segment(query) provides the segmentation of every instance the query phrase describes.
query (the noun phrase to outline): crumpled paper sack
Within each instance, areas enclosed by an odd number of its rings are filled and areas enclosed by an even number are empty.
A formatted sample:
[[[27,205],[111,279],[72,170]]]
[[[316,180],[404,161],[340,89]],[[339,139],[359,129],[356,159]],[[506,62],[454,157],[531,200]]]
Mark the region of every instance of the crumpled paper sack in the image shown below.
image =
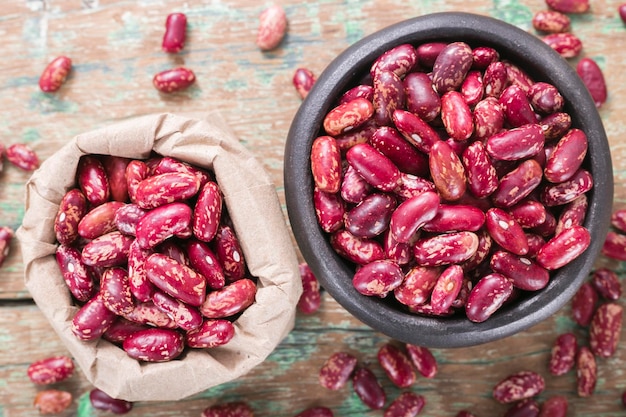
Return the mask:
[[[26,210],[22,224],[17,233],[25,263],[25,284],[38,306],[69,350],[89,381],[113,397],[130,401],[177,400],[240,377],[264,360],[294,327],[296,305],[302,290],[297,258],[275,188],[261,164],[241,144],[218,114],[212,113],[201,120],[167,113],[134,118],[77,136],[42,163],[26,184]],[[251,275],[258,278],[258,289],[255,302],[235,321],[235,337],[224,346],[211,349],[189,349],[182,359],[159,363],[142,363],[130,358],[122,349],[104,340],[85,342],[76,338],[71,331],[71,320],[78,308],[73,303],[54,256],[57,245],[53,226],[59,203],[66,191],[75,186],[75,174],[79,158],[86,154],[106,154],[141,159],[148,157],[153,150],[162,155],[169,156],[212,170],[221,189]]]

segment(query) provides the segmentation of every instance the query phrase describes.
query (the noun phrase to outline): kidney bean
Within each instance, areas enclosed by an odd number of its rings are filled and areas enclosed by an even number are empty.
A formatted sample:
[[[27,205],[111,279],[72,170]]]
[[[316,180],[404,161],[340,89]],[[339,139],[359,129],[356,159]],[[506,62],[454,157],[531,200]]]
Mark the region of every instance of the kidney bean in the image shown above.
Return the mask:
[[[127,235],[136,236],[136,227],[139,221],[147,212],[147,210],[142,209],[137,205],[133,203],[129,204],[125,204],[116,210],[113,221],[116,229]]]
[[[137,187],[141,181],[148,177],[149,173],[149,169],[145,162],[138,160],[133,160],[128,163],[126,170],[127,188],[131,202],[136,203],[136,193]]]
[[[472,113],[466,100],[462,93],[455,91],[449,91],[442,95],[441,100],[441,118],[447,133],[453,139],[459,141],[467,140],[472,135],[474,128]]]
[[[432,69],[435,61],[437,57],[441,52],[448,44],[444,42],[428,42],[418,45],[416,48],[418,59],[418,65],[427,69]]]
[[[574,366],[578,347],[576,337],[573,333],[563,333],[558,336],[554,342],[551,351],[548,368],[550,373],[557,376],[563,375],[570,371]]]
[[[46,385],[58,383],[70,377],[73,373],[75,367],[71,358],[64,355],[59,355],[43,358],[31,363],[27,369],[27,375],[31,382],[38,385]]]
[[[128,158],[109,155],[104,155],[101,160],[108,179],[111,192],[111,199],[114,201],[123,202],[127,202],[128,198],[128,185],[126,177],[126,168],[130,161],[130,159]]]
[[[540,165],[534,159],[529,159],[522,162],[515,168],[500,178],[498,188],[492,193],[491,197],[495,206],[507,208],[511,207],[520,202],[532,193],[540,184],[542,180],[542,170]]]
[[[342,229],[330,235],[330,243],[334,250],[341,256],[354,263],[361,265],[384,258],[384,252],[382,247],[377,241],[370,239],[364,239],[356,237],[346,230]]]
[[[397,195],[402,199],[406,200],[415,197],[415,196],[428,191],[435,191],[435,185],[430,181],[421,177],[414,176],[409,174],[401,173],[400,176],[400,186],[393,192]]]
[[[181,333],[171,329],[153,328],[134,333],[123,342],[123,350],[132,358],[140,361],[151,362],[161,362],[168,361],[177,357],[182,353],[184,346],[184,339]]]
[[[613,259],[620,260],[626,260],[626,235],[612,231],[608,231],[607,235],[601,251],[603,255]]]
[[[86,198],[79,189],[75,188],[68,191],[62,198],[59,204],[59,208],[55,217],[54,228],[57,241],[63,245],[68,245],[75,241],[78,237],[78,225],[83,216],[87,213],[88,210]]]
[[[113,398],[103,391],[97,388],[93,388],[89,394],[90,404],[96,409],[110,412],[116,414],[125,414],[131,411],[133,407],[133,403],[125,400]]]
[[[200,312],[207,318],[224,318],[232,316],[242,311],[254,303],[257,288],[255,282],[248,278],[242,278],[227,285],[221,289],[213,291],[208,293],[204,302],[200,307]]]
[[[547,213],[545,206],[536,200],[525,199],[509,208],[509,212],[516,221],[525,229],[533,228],[539,226],[546,221]]]
[[[440,200],[438,194],[429,190],[408,199],[400,204],[397,208],[391,215],[389,226],[393,237],[397,242],[405,243],[409,242],[423,225],[430,221],[436,216],[438,209]]]
[[[132,334],[138,331],[148,329],[149,327],[148,325],[135,322],[129,320],[123,317],[117,317],[113,323],[109,326],[107,330],[103,333],[102,338],[112,343],[119,345],[128,337]]]
[[[46,389],[36,393],[33,404],[40,414],[44,415],[47,414],[57,414],[62,412],[68,408],[71,405],[73,398],[70,392],[54,389]]]
[[[617,209],[619,210],[614,210],[611,217],[611,225],[615,228],[619,230],[619,231],[626,232],[626,209]]]
[[[164,93],[171,93],[184,90],[191,86],[196,81],[196,76],[192,70],[184,67],[176,67],[176,68],[165,70],[158,73],[153,77],[153,84],[156,89]]]
[[[584,226],[573,226],[551,239],[542,247],[537,255],[536,260],[538,264],[549,270],[554,270],[560,268],[580,256],[589,246],[591,237],[589,232]]]
[[[336,352],[331,355],[324,363],[320,369],[318,378],[320,385],[330,390],[339,390],[345,386],[347,382],[351,377],[358,361],[356,357],[349,353],[345,352]]]
[[[210,181],[205,184],[199,192],[193,213],[193,235],[200,240],[207,242],[211,241],[216,235],[220,220],[222,211],[222,198],[219,187],[215,182]]]
[[[25,144],[19,143],[8,145],[5,151],[5,158],[13,165],[26,171],[32,171],[39,167],[39,160],[37,155],[31,147]]]
[[[472,289],[469,294],[465,309],[466,315],[470,321],[479,323],[485,321],[503,305],[513,291],[513,285],[511,280],[504,276],[496,273],[492,273],[481,278]]]
[[[599,298],[598,294],[590,282],[584,282],[577,291],[572,299],[571,310],[572,317],[575,322],[582,326],[588,326],[591,322]]]
[[[349,131],[356,128],[364,123],[374,115],[374,107],[371,101],[360,97],[350,101],[339,105],[330,111],[325,117],[323,124],[324,128],[328,135],[335,136]]]
[[[377,260],[366,264],[357,270],[353,277],[353,284],[355,289],[363,295],[384,297],[388,292],[392,291],[400,285],[404,279],[404,275],[401,268],[395,262],[388,260]]]
[[[343,104],[351,101],[357,98],[363,98],[372,102],[374,89],[372,85],[360,84],[348,90],[342,94],[338,101],[338,104]]]
[[[537,82],[531,86],[528,92],[528,99],[534,110],[540,113],[546,114],[550,114],[561,111],[564,104],[564,99],[556,87],[548,83],[542,82]]]
[[[48,63],[40,77],[38,84],[41,91],[46,92],[55,92],[62,86],[71,70],[72,66],[72,62],[70,58],[66,56],[59,56],[54,59],[49,63]]]
[[[588,204],[588,200],[585,194],[583,194],[564,206],[560,214],[555,231],[555,234],[559,234],[563,231],[575,225],[583,226],[585,220]]]
[[[542,150],[545,140],[543,130],[539,124],[527,124],[522,126],[500,132],[488,138],[485,147],[486,151],[492,158],[500,160],[513,161],[527,158],[535,155]]]
[[[523,70],[518,66],[509,61],[503,61],[504,65],[506,69],[507,77],[507,81],[508,85],[513,84],[519,87],[526,93],[528,92],[531,86],[535,83],[528,73]]]
[[[413,145],[419,150],[424,153],[430,153],[432,146],[436,143],[440,142],[440,137],[433,127],[419,117],[417,115],[405,110],[397,109],[392,116],[393,123],[398,131]]]
[[[482,72],[477,70],[470,70],[467,75],[461,86],[460,91],[463,97],[468,106],[472,107],[476,105],[483,97],[484,93],[484,87],[482,75]]]
[[[128,267],[129,283],[131,292],[136,299],[142,302],[147,302],[151,299],[155,289],[153,284],[148,280],[145,269],[145,261],[153,252],[152,250],[141,248],[136,240],[131,243],[128,255]]]
[[[548,210],[546,213],[546,220],[541,224],[533,228],[529,229],[530,232],[541,236],[547,238],[554,237],[557,225],[557,220],[553,214]]]
[[[476,233],[478,237],[478,247],[475,253],[466,261],[460,264],[465,272],[472,271],[480,265],[485,261],[491,252],[493,244],[492,240],[489,234],[484,227],[478,231]]]
[[[357,172],[351,165],[348,165],[344,173],[340,189],[340,195],[328,194],[324,197],[320,197],[320,209],[328,206],[322,202],[329,198],[328,207],[332,209],[341,207],[341,215],[337,211],[337,215],[328,216],[329,219],[334,219],[330,222],[320,222],[320,226],[324,228],[323,224],[328,224],[332,225],[336,223],[342,224],[343,213],[345,210],[342,200],[348,203],[352,203],[357,204],[373,191],[373,187],[360,175]],[[320,212],[318,215],[318,222],[321,214],[322,219],[326,218],[326,213]],[[314,189],[314,200],[315,198],[315,193],[319,193],[318,189]],[[316,210],[318,206],[316,202]],[[330,230],[329,233],[335,230]],[[336,211],[333,209],[332,212]]]
[[[388,259],[393,261],[400,265],[405,265],[411,262],[412,258],[412,251],[410,242],[404,243],[398,242],[393,236],[388,228],[383,234],[383,244],[384,256]]]
[[[206,279],[207,285],[210,289],[218,289],[224,287],[226,281],[223,269],[218,258],[206,243],[194,239],[187,243],[186,248],[190,263],[193,269],[197,271]]]
[[[203,322],[203,318],[198,310],[186,304],[179,300],[159,291],[155,291],[152,297],[152,300],[155,306],[164,313],[168,315],[178,327],[189,332],[201,326]]]
[[[191,225],[192,217],[192,210],[187,204],[179,202],[173,202],[168,204],[163,205],[151,210],[142,217],[137,224],[135,232],[138,244],[143,249],[153,248],[167,239],[177,234],[186,230]]]
[[[80,189],[92,206],[97,206],[107,202],[110,198],[110,188],[107,175],[103,165],[97,157],[90,155],[85,155],[80,158],[77,170],[77,181]]]
[[[604,358],[608,358],[614,355],[618,345],[620,338],[622,323],[623,308],[618,304],[610,301],[599,306],[595,312],[592,319],[589,332],[590,336],[590,349],[595,356]]]
[[[479,208],[468,205],[454,205],[440,204],[435,215],[431,220],[424,224],[423,229],[428,232],[441,233],[460,231],[469,231],[476,232],[485,224],[485,215]]]
[[[377,73],[384,71],[391,71],[401,78],[405,75],[416,65],[418,56],[414,47],[409,44],[401,44],[386,51],[375,60],[370,70],[370,74],[373,80]]]
[[[165,31],[162,42],[162,50],[168,53],[178,53],[183,49],[185,44],[187,20],[186,15],[182,13],[172,13],[167,16],[165,24]]]
[[[334,415],[331,409],[330,409],[326,407],[311,407],[297,414],[295,417],[333,417]]]
[[[464,278],[464,273],[462,267],[458,265],[451,265],[444,270],[439,277],[432,291],[430,303],[435,314],[442,314],[450,309],[453,303],[456,299],[462,287]]]
[[[200,326],[188,331],[185,337],[186,345],[192,348],[211,348],[227,344],[235,335],[235,327],[230,321],[223,319],[218,319],[214,320],[206,319]]]
[[[379,363],[386,374],[393,384],[400,388],[406,388],[410,386],[415,382],[416,376],[410,360],[404,351],[403,351],[398,347],[390,343],[386,343],[378,350],[377,357]]]
[[[210,406],[205,409],[200,417],[253,417],[254,415],[253,409],[246,403],[241,401],[235,401],[233,402],[223,403]]]
[[[405,99],[404,86],[400,77],[393,72],[380,70],[376,71],[373,79],[374,93],[372,101],[374,108],[373,118],[376,123],[381,126],[390,124],[392,114],[396,109],[404,107]]]
[[[114,222],[116,211],[125,205],[125,203],[114,201],[109,201],[98,206],[91,210],[83,216],[78,224],[78,235],[86,239],[93,239],[116,230],[115,220]]]
[[[119,267],[105,269],[100,281],[100,291],[104,305],[111,311],[120,316],[128,314],[134,309],[134,303],[126,270]]]
[[[152,209],[175,202],[186,200],[196,195],[200,188],[200,182],[197,177],[192,174],[181,172],[170,172],[151,176],[141,181],[137,186],[135,193],[136,204],[143,209]]]
[[[256,40],[256,45],[263,51],[270,51],[278,47],[286,34],[288,21],[284,9],[279,4],[273,4],[264,10],[263,10],[259,17],[259,23]]]
[[[532,291],[536,291],[542,289],[548,284],[550,277],[549,272],[528,258],[519,256],[503,251],[497,251],[491,256],[490,265],[493,271],[501,274],[511,279],[515,287],[523,290]]]
[[[485,70],[483,80],[484,90],[486,98],[492,97],[499,98],[506,87],[508,81],[507,78],[507,69],[504,63],[500,61],[496,61],[489,64]]]
[[[305,99],[312,88],[316,81],[316,77],[312,71],[306,68],[297,68],[293,75],[292,82],[297,92],[302,99]]]
[[[214,241],[214,251],[220,261],[227,282],[233,282],[244,277],[246,272],[245,257],[238,238],[233,228],[223,223],[218,229]]]
[[[584,13],[588,11],[590,7],[589,0],[546,0],[546,4],[552,9],[558,11],[562,13]]]
[[[582,346],[579,350],[576,358],[577,380],[577,392],[579,397],[589,397],[594,393],[597,381],[597,363],[594,355],[588,346]]]
[[[102,295],[98,293],[83,305],[74,315],[72,319],[72,325],[71,329],[73,334],[78,338],[85,341],[98,339],[107,329],[110,326],[117,316],[105,306]]]
[[[563,57],[566,58],[576,58],[581,52],[583,47],[582,42],[577,36],[569,32],[557,33],[548,34],[541,39]]]
[[[538,31],[550,33],[554,33],[567,32],[570,28],[571,23],[569,18],[566,14],[553,10],[545,10],[534,13],[532,20],[532,26]]]
[[[374,193],[368,196],[355,207],[345,214],[345,228],[354,235],[361,238],[372,238],[379,235],[386,230],[389,225],[393,210],[396,208],[396,198],[388,194]]]
[[[408,355],[412,363],[421,375],[426,378],[433,378],[437,373],[438,367],[437,362],[431,351],[427,347],[414,345],[415,344],[406,344],[405,346]]]
[[[568,403],[567,398],[563,396],[555,395],[545,400],[541,406],[541,410],[538,417],[566,417],[568,408]]]
[[[127,261],[130,246],[134,239],[133,238],[122,234],[118,231],[114,231],[98,237],[90,241],[83,249],[81,255],[82,262],[86,265],[97,267],[108,267],[124,265]]]
[[[314,190],[313,198],[316,216],[319,225],[325,232],[330,233],[337,231],[343,227],[346,210],[344,202],[339,195],[328,193],[321,191],[316,187]]]
[[[521,371],[510,375],[500,381],[493,389],[493,396],[499,403],[509,403],[533,397],[541,393],[545,387],[545,382],[542,376],[535,372],[531,371]]]
[[[437,56],[433,65],[432,78],[435,89],[441,94],[458,89],[461,85],[473,63],[473,56],[472,49],[465,42],[452,42],[444,47]]]
[[[607,268],[599,268],[593,272],[591,283],[598,293],[600,295],[606,300],[615,301],[619,299],[622,293],[621,284],[617,275],[615,272]]]
[[[177,327],[176,322],[169,315],[165,313],[156,306],[152,300],[136,304],[132,312],[123,317],[128,320],[135,323],[152,327],[174,329]]]
[[[396,300],[405,305],[412,307],[423,304],[428,300],[440,274],[439,268],[433,267],[415,266],[407,272],[402,283],[398,287],[394,289],[394,296]]]
[[[526,255],[528,251],[528,243],[524,231],[513,217],[501,209],[497,208],[492,208],[487,211],[486,216],[486,227],[490,235],[496,243],[506,250],[520,256]]]
[[[371,409],[381,409],[384,407],[386,400],[386,394],[377,377],[369,368],[362,367],[355,371],[352,378],[353,388],[356,394],[365,405]]]
[[[464,262],[470,258],[476,251],[478,247],[478,238],[476,234],[472,232],[462,231],[438,235],[418,240],[414,247],[414,252],[415,258],[420,265],[427,266],[438,266]]]
[[[427,74],[420,72],[411,72],[404,77],[403,81],[406,97],[406,109],[410,112],[415,114],[422,120],[426,122],[432,121],[439,115],[441,108],[441,99],[434,89],[431,78]]]
[[[428,163],[427,156],[418,150],[413,146],[395,129],[388,126],[383,126],[375,131],[369,142],[376,149],[391,160],[398,168],[402,172],[419,176],[425,176],[428,172]]]
[[[499,102],[502,106],[506,122],[513,127],[520,127],[529,124],[535,124],[537,117],[525,92],[521,88],[514,84],[505,88],[499,98]],[[533,84],[530,88],[529,92],[531,92],[533,87],[537,84]]]
[[[421,412],[425,405],[425,400],[423,396],[410,392],[403,392],[393,401],[385,411],[384,417],[415,417]]]
[[[466,192],[466,176],[465,169],[460,159],[448,144],[443,141],[439,141],[432,146],[429,157],[429,166],[432,179],[442,199],[449,201],[456,201]]]
[[[205,300],[206,290],[206,279],[194,270],[165,255],[154,253],[147,258],[145,262],[145,268],[148,279],[157,287],[166,293],[179,300],[193,306],[201,306]]]
[[[495,168],[485,150],[482,142],[476,141],[469,145],[463,153],[462,160],[466,175],[468,186],[473,195],[479,198],[487,197],[497,189],[499,182]]]
[[[561,138],[547,160],[544,170],[544,175],[545,179],[553,183],[561,183],[567,181],[577,174],[583,162],[587,152],[587,138],[584,132],[578,129],[571,129],[566,135]]]
[[[81,255],[79,250],[73,247],[65,245],[59,245],[56,250],[55,257],[65,282],[70,292],[75,299],[81,302],[87,302],[96,292],[95,278],[92,273],[82,261]]]
[[[346,158],[348,162],[369,184],[378,189],[385,192],[392,191],[399,186],[400,180],[400,172],[393,162],[369,144],[358,144],[349,149],[346,154]]]
[[[311,150],[311,169],[313,174],[313,178],[316,186],[319,190],[330,193],[335,193],[339,191],[341,180],[341,157],[339,148],[334,138],[330,136],[319,136],[313,142]]]
[[[591,95],[596,107],[600,107],[607,101],[607,89],[605,79],[602,71],[599,65],[592,58],[584,57],[576,64],[576,70]]]

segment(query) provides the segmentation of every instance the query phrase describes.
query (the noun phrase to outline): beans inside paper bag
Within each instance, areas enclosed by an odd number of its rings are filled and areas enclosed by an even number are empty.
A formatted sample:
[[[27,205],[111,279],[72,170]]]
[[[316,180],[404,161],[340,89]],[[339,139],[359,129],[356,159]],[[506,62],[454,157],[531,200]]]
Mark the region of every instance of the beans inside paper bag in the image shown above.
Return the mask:
[[[18,234],[24,259],[26,287],[89,381],[112,397],[130,401],[177,400],[242,376],[266,358],[294,326],[296,305],[302,290],[296,255],[274,186],[260,163],[244,148],[218,114],[202,120],[171,114],[160,114],[136,118],[76,136],[43,163],[26,184],[26,212]],[[121,202],[109,196],[98,202],[98,162],[110,156],[127,158],[122,170],[128,179],[130,160],[146,171],[127,191],[131,198]],[[137,268],[134,250],[143,254],[147,291],[143,293],[128,283],[132,268]],[[122,322],[138,328],[116,340],[106,332]],[[92,288],[80,283],[78,266],[96,277]],[[227,256],[244,267],[239,276],[229,276]],[[237,248],[220,256],[218,239],[231,239],[225,250]],[[214,263],[222,262],[221,276],[208,276]],[[76,203],[69,191],[82,190],[83,199]],[[81,220],[90,215],[90,220],[75,224],[70,222],[79,210]],[[121,207],[127,208],[126,220],[117,218]],[[244,298],[234,308],[231,300],[243,294]],[[208,217],[202,219],[195,208],[201,206]],[[111,226],[111,218],[106,212],[115,210],[116,218]],[[215,216],[212,205],[224,212]],[[167,246],[175,240],[184,243]],[[82,166],[91,162],[95,167]]]

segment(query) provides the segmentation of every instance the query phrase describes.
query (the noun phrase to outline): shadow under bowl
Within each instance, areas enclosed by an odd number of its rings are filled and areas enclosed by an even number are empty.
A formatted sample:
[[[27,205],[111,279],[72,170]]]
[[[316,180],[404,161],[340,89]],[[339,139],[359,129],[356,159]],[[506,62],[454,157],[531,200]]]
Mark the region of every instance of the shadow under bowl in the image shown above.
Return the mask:
[[[306,99],[302,103],[292,123],[287,138],[284,161],[284,179],[288,214],[294,235],[302,254],[324,289],[352,315],[377,331],[400,341],[423,346],[447,348],[477,345],[510,336],[544,320],[556,312],[571,299],[590,272],[604,242],[609,225],[613,198],[613,178],[610,151],[602,120],[586,88],[571,65],[537,37],[509,24],[490,17],[460,12],[443,12],[412,18],[385,28],[353,44],[332,61],[319,77]],[[326,113],[334,107],[342,93],[356,85],[367,75],[372,64],[383,52],[404,43],[416,45],[437,41],[449,42],[462,41],[473,47],[490,45],[499,52],[501,60],[508,60],[522,68],[536,81],[545,81],[556,86],[565,99],[565,111],[572,116],[572,126],[584,131],[588,138],[588,152],[583,166],[593,174],[594,186],[588,194],[589,205],[584,226],[591,232],[591,243],[586,252],[564,267],[552,273],[550,283],[540,291],[525,294],[519,299],[503,307],[483,323],[473,323],[462,314],[446,317],[427,317],[410,313],[389,296],[385,298],[367,297],[357,292],[351,283],[355,267],[338,255],[330,245],[328,235],[318,226],[313,200],[313,182],[310,163],[310,153],[313,140],[323,133],[322,123]]]

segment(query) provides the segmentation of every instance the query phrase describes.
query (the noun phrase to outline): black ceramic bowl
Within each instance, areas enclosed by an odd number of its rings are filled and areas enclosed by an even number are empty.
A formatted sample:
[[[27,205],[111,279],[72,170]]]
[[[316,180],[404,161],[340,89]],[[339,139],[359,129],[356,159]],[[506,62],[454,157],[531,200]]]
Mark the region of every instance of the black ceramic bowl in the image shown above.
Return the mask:
[[[284,177],[288,214],[295,238],[304,257],[321,284],[336,301],[359,320],[390,337],[404,342],[431,347],[458,347],[476,345],[509,336],[544,320],[561,308],[571,298],[588,275],[601,248],[608,230],[613,198],[613,180],[610,152],[605,131],[593,101],[572,66],[538,38],[514,26],[492,18],[472,14],[451,12],[426,15],[400,22],[377,32],[355,43],[334,59],[320,76],[294,118],[287,139],[284,163]],[[384,298],[368,297],[357,292],[352,285],[354,266],[336,254],[330,245],[328,237],[318,225],[313,202],[313,184],[310,162],[310,151],[313,140],[323,133],[322,122],[326,113],[335,106],[339,96],[366,76],[374,60],[384,52],[403,43],[416,45],[434,41],[463,41],[472,46],[491,46],[500,53],[500,58],[509,60],[522,68],[536,81],[549,82],[557,87],[566,100],[565,111],[572,115],[572,126],[582,129],[586,133],[589,143],[585,166],[594,176],[594,188],[588,193],[589,203],[585,224],[592,236],[591,244],[584,254],[552,275],[550,282],[544,289],[524,296],[502,308],[482,323],[472,323],[462,314],[444,318],[425,317],[409,313],[388,297]]]

